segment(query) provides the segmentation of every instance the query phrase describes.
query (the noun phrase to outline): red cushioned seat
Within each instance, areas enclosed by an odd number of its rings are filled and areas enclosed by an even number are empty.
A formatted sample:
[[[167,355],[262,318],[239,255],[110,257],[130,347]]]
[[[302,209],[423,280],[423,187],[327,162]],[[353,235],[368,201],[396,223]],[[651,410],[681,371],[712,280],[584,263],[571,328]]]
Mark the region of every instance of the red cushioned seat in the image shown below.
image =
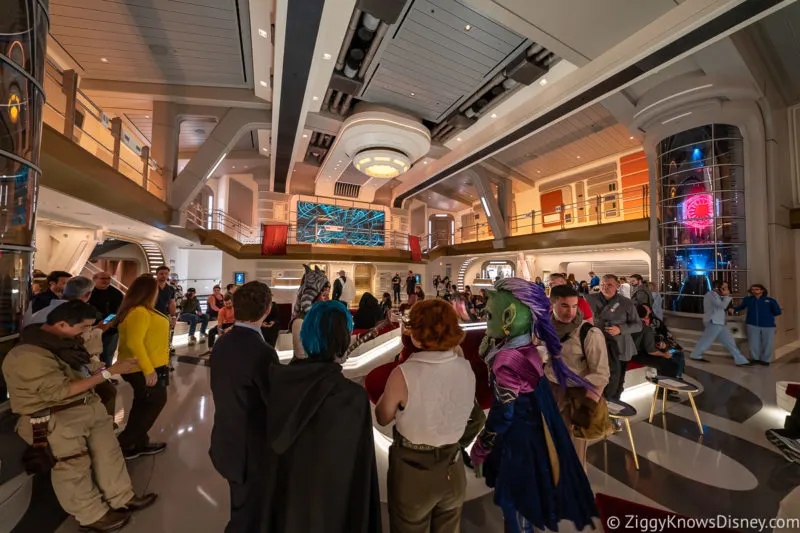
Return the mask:
[[[466,358],[469,362],[476,377],[476,398],[483,409],[491,407],[493,396],[489,384],[488,369],[478,353],[481,341],[485,334],[485,330],[471,330],[466,332],[465,340],[460,344]],[[374,369],[366,376],[364,385],[373,403],[377,403],[384,391],[386,382],[392,370],[414,352],[409,336],[403,336],[404,349],[399,358],[399,362],[394,362],[383,365]]]
[[[791,383],[787,385],[786,394],[791,397],[796,398],[800,397],[800,383]]]
[[[645,366],[637,362],[631,361],[629,361],[627,366],[627,370],[625,371],[630,371],[641,368],[645,368],[643,367]]]

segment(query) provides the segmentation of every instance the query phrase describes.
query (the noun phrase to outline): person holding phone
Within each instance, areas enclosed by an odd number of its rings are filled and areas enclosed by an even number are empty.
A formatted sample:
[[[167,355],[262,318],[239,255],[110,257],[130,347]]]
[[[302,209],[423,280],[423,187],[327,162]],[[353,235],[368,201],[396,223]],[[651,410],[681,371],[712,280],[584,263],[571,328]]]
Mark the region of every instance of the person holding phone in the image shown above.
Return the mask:
[[[122,376],[133,388],[134,398],[125,429],[119,436],[119,442],[126,460],[131,460],[144,455],[151,455],[163,452],[167,444],[149,441],[148,434],[166,403],[169,378],[169,353],[170,319],[154,308],[158,294],[158,282],[149,273],[136,278],[130,287],[120,308],[117,319],[120,335],[119,360],[134,359],[138,361],[140,370]]]
[[[122,292],[111,285],[112,281],[111,275],[103,271],[94,274],[93,278],[94,286],[88,303],[97,309],[106,319],[101,327],[103,331],[102,338],[103,351],[101,356],[104,363],[107,367],[111,365],[118,346],[119,338],[119,333],[117,328],[109,325],[121,306],[124,296]]]

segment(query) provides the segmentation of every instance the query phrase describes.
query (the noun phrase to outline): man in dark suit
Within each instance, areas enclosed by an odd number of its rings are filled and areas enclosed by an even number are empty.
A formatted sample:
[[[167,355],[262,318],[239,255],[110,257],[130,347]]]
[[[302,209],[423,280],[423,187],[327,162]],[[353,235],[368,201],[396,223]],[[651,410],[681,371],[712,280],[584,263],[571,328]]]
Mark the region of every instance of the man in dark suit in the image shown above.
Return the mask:
[[[240,287],[233,295],[236,322],[233,328],[215,344],[211,353],[211,388],[215,405],[215,417],[211,437],[210,457],[217,471],[229,482],[231,503],[230,520],[225,530],[226,533],[248,533],[260,530],[265,493],[266,424],[269,369],[272,364],[280,364],[275,350],[265,342],[260,328],[266,317],[272,296],[268,286],[255,280]]]

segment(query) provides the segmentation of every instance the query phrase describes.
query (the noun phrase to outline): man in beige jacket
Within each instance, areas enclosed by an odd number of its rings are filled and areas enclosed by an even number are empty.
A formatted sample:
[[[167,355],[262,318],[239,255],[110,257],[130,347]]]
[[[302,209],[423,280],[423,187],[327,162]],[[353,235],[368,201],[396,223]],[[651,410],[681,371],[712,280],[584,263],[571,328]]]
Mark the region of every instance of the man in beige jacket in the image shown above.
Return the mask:
[[[607,431],[609,422],[606,413],[596,407],[609,380],[609,366],[605,339],[602,331],[584,320],[578,307],[579,295],[575,289],[566,285],[553,287],[550,294],[553,324],[562,344],[561,358],[571,370],[594,385],[595,390],[589,390],[578,387],[569,387],[564,392],[559,386],[550,365],[546,365],[545,374],[549,379],[566,425],[570,429],[578,456],[584,466],[588,441],[584,436],[591,438],[599,437]]]

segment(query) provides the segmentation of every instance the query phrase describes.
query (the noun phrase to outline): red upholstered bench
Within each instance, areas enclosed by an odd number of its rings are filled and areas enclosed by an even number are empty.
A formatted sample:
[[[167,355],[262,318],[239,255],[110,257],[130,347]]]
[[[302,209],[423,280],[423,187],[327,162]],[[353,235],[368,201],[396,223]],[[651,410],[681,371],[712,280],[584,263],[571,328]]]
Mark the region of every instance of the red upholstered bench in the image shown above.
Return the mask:
[[[476,398],[483,409],[491,407],[493,396],[489,384],[488,369],[478,353],[481,342],[486,330],[467,330],[465,338],[461,345],[465,357],[469,362],[476,377]],[[374,369],[366,376],[364,385],[373,403],[377,403],[383,393],[386,382],[392,370],[401,363],[397,360]],[[403,350],[406,357],[412,352]]]
[[[791,383],[787,385],[786,394],[791,397],[798,399],[800,396],[800,383]]]
[[[645,366],[637,362],[631,361],[629,361],[627,367],[626,371],[630,371],[642,368]]]
[[[603,528],[608,532],[619,530],[624,530],[629,516],[635,516],[639,522],[634,526],[638,528],[647,523],[657,523],[668,524],[667,520],[672,516],[681,520],[674,523],[676,527],[664,529],[668,531],[697,531],[702,529],[702,522],[696,525],[691,518],[675,513],[640,504],[597,492],[595,499],[600,515]],[[733,532],[737,530],[720,528],[713,531],[728,532]]]

